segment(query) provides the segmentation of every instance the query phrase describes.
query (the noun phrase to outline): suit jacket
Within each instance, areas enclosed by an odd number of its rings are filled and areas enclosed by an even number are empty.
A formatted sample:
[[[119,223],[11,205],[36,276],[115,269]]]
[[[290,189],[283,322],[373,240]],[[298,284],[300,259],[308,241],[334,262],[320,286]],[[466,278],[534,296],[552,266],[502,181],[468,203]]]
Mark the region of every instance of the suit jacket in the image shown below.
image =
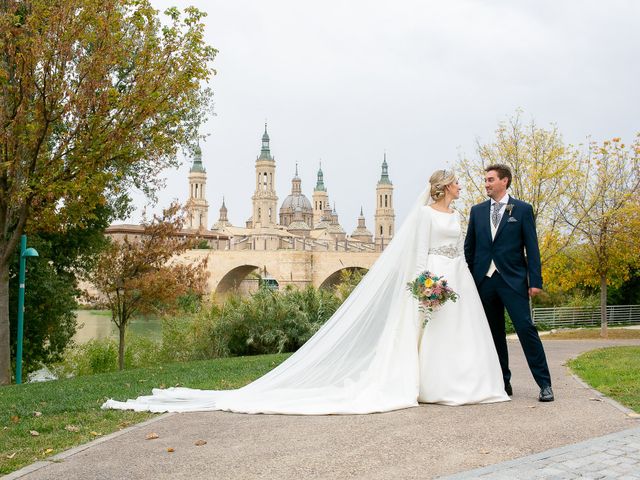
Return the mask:
[[[510,214],[506,206],[493,241],[491,235],[490,216],[491,200],[476,205],[471,208],[468,228],[464,246],[466,261],[477,285],[483,280],[493,259],[498,270],[507,284],[520,295],[528,296],[528,287],[542,288],[541,263],[532,205],[510,197],[507,205],[512,205]]]

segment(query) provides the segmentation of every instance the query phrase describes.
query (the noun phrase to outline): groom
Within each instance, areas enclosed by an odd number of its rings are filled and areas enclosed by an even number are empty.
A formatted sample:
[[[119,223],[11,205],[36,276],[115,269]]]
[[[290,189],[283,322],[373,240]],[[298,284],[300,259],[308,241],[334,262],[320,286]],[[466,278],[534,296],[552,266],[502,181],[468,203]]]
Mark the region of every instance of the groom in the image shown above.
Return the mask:
[[[477,286],[489,324],[502,369],[506,393],[512,395],[505,328],[505,307],[513,323],[531,372],[540,389],[539,401],[544,402],[554,401],[550,375],[544,350],[530,313],[529,298],[540,293],[542,289],[541,264],[532,206],[509,196],[507,192],[512,180],[512,173],[507,165],[495,164],[485,168],[485,188],[490,199],[471,208],[468,229],[464,246],[466,260]]]

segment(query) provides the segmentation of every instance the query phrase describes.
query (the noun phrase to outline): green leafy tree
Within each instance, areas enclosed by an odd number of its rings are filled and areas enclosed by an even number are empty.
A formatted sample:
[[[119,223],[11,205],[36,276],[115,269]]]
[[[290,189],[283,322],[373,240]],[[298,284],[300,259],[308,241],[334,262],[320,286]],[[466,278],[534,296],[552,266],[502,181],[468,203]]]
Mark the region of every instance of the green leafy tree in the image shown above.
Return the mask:
[[[148,0],[68,0],[64,2],[5,0],[0,3],[0,384],[10,383],[9,271],[20,235],[25,232],[63,232],[82,227],[101,205],[109,205],[118,210],[127,206],[129,187],[138,187],[150,196],[159,186],[158,173],[166,167],[175,165],[179,146],[193,147],[198,136],[197,128],[211,108],[211,96],[205,84],[215,72],[210,66],[217,51],[204,43],[202,12],[190,7],[182,14],[176,8],[168,9],[163,24]]]
[[[75,277],[67,272],[57,269],[52,260],[51,243],[32,235],[29,239],[29,244],[37,248],[40,256],[27,264],[28,280],[25,292],[25,313],[23,352],[24,373],[32,371],[43,365],[61,360],[64,351],[76,330],[76,317],[74,312],[77,307],[76,297],[77,293]],[[18,291],[18,254],[16,254],[10,268],[13,273],[10,283],[12,293]],[[11,295],[10,311],[13,318],[17,318],[17,295]],[[12,352],[15,353],[16,343],[16,325],[12,322]]]
[[[68,228],[64,233],[50,232],[29,235],[29,245],[35,247],[39,253],[39,257],[27,263],[28,271],[28,283],[25,294],[25,318],[23,351],[24,371],[28,372],[38,368],[44,364],[58,362],[76,331],[76,315],[78,291],[78,275],[92,266],[97,256],[108,245],[104,230],[115,213],[106,206],[101,206],[93,212],[92,217],[86,219],[83,227]],[[17,251],[10,266],[10,314],[13,319],[17,317],[18,268],[19,256]],[[16,324],[11,324],[12,354],[16,349]]]

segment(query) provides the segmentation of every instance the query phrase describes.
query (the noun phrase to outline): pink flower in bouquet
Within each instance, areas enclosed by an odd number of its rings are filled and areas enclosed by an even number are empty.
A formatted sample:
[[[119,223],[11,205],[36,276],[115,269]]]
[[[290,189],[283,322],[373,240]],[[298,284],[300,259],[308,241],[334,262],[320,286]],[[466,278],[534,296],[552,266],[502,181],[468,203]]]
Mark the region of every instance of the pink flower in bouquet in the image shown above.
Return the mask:
[[[407,288],[420,303],[421,308],[426,310],[427,314],[425,320],[426,324],[432,312],[436,309],[440,307],[449,300],[455,302],[459,296],[449,287],[447,281],[441,276],[435,275],[428,271],[421,273],[418,277],[411,282],[407,282]]]

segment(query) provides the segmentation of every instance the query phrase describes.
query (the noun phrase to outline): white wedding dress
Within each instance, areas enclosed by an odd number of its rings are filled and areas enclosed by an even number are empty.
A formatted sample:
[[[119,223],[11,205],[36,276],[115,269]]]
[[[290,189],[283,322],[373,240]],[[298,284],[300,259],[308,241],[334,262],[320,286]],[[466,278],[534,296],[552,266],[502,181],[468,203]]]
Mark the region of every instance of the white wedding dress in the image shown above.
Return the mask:
[[[419,402],[452,405],[506,401],[508,397],[504,390],[503,378],[497,354],[475,283],[463,255],[460,216],[458,212],[448,213],[435,210],[425,205],[424,221],[430,221],[430,231],[429,249],[418,254],[417,271],[427,270],[439,276],[444,276],[450,287],[460,296],[456,302],[446,302],[442,307],[431,314],[421,337],[419,352],[420,387]]]
[[[362,414],[395,410],[415,406],[421,401],[455,405],[459,404],[506,401],[499,363],[478,295],[463,258],[459,256],[460,228],[457,215],[439,218],[440,213],[427,206],[428,195],[424,191],[395,237],[352,293],[318,332],[296,352],[269,373],[240,389],[220,391],[183,388],[153,389],[152,394],[123,402],[111,399],[105,402],[102,408],[158,412],[176,412],[222,410],[247,413],[321,415],[330,414]],[[434,314],[420,341],[423,319],[416,302],[405,286],[425,267],[433,268],[434,273],[445,275],[460,297],[456,304],[446,305]],[[456,258],[436,254],[433,249],[453,243],[458,244]]]

